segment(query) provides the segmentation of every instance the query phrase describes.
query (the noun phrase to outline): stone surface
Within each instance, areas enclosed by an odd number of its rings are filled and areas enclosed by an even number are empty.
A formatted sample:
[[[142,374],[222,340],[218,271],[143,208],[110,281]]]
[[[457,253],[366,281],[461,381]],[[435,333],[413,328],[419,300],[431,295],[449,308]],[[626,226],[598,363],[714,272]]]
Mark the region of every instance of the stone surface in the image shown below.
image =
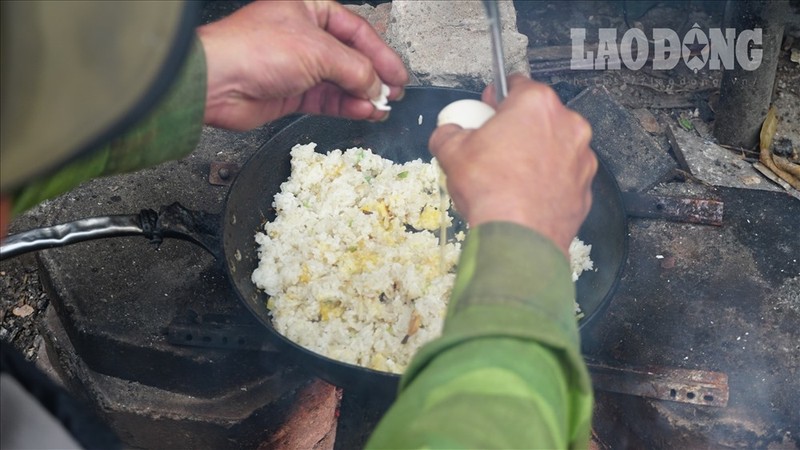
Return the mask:
[[[610,167],[623,191],[644,191],[664,179],[677,165],[675,161],[642,126],[637,118],[626,108],[613,99],[607,90],[602,86],[587,89],[567,103],[568,106],[581,114],[591,123],[593,131],[591,146],[595,151]]]
[[[721,147],[710,141],[701,138],[692,132],[684,130],[679,127],[670,127],[672,133],[675,137],[676,143],[688,164],[691,174],[698,179],[711,185],[777,191],[784,191],[757,172],[750,163],[746,161],[734,152]]]
[[[385,41],[387,38],[387,32],[389,27],[392,4],[390,3],[383,3],[376,6],[368,5],[370,4],[356,5],[345,5],[345,7],[367,20]]]
[[[473,1],[393,1],[391,11],[391,21],[388,33],[388,42],[401,56],[409,69],[422,85],[433,85],[463,88],[480,91],[492,80],[492,57],[486,12],[481,2]],[[502,0],[500,4],[506,71],[529,74],[530,68],[527,57],[527,37],[517,32],[516,13],[513,3],[509,0]]]

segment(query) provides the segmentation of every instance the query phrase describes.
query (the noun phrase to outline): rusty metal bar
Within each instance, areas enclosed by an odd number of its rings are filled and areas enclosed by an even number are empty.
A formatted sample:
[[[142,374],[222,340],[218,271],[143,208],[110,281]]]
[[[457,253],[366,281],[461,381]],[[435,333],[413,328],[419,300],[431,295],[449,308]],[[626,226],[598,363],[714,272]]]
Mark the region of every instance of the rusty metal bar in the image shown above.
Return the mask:
[[[656,218],[681,222],[721,226],[723,222],[723,202],[714,200],[650,195],[633,192],[624,192],[623,199],[626,211],[629,215],[644,218]]]
[[[706,406],[723,407],[727,406],[729,395],[728,378],[725,373],[708,371],[658,367],[654,368],[646,368],[614,367],[597,363],[587,363],[594,387],[599,390],[651,398]]]

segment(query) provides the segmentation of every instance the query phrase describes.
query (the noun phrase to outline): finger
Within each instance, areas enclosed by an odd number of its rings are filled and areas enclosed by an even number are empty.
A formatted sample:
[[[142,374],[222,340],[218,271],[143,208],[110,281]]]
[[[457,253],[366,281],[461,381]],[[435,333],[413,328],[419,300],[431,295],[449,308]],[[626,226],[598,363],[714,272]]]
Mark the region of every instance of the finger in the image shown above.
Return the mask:
[[[342,98],[340,105],[340,111],[339,116],[342,117],[355,120],[365,120],[375,122],[379,122],[388,119],[390,112],[376,109],[371,102],[345,95]]]
[[[519,89],[521,87],[532,85],[539,85],[546,86],[546,85],[530,79],[522,74],[518,73],[514,73],[507,77],[507,81],[509,92],[513,90]]]
[[[405,87],[403,86],[389,86],[390,88],[390,92],[387,98],[391,100],[399,101],[400,100],[404,97],[405,93]]]
[[[437,158],[443,168],[448,167],[450,162],[454,156],[455,150],[461,147],[458,143],[462,141],[471,131],[465,130],[458,126],[453,124],[448,124],[436,128],[429,139],[429,148],[433,156]]]
[[[482,93],[481,100],[496,109],[497,108],[496,95],[495,96],[496,87],[494,83],[490,83]]]
[[[317,55],[313,60],[317,70],[323,80],[332,82],[353,96],[367,100],[380,98],[382,82],[372,65],[371,61],[363,54],[345,45],[327,33],[321,32],[316,39],[318,43],[316,49]]]
[[[574,130],[574,134],[577,140],[580,145],[588,147],[591,142],[593,133],[591,125],[582,115],[572,110],[568,110],[573,116]]]
[[[319,114],[358,120],[381,121],[388,117],[388,112],[377,110],[370,101],[354,97],[332,83],[324,82],[305,92],[298,108],[298,112],[310,114]]]
[[[372,26],[364,19],[335,2],[326,2],[322,3],[315,3],[321,27],[346,45],[357,50],[366,56],[371,62],[380,79],[389,86],[403,86],[408,83],[408,73],[401,59],[381,38]]]
[[[540,85],[545,86],[544,84],[536,82],[527,77],[523,74],[519,73],[515,73],[507,76],[507,82],[509,95],[515,95],[517,91],[522,89],[524,87],[530,87],[533,85]],[[498,105],[496,99],[496,83],[491,83],[486,88],[482,94],[482,101],[497,109]]]
[[[586,179],[588,179],[590,185],[592,180],[593,180],[597,172],[599,166],[599,162],[595,153],[591,148],[587,148],[586,152],[589,156],[587,157],[588,161],[585,168],[586,172]],[[591,190],[591,185],[589,189]]]

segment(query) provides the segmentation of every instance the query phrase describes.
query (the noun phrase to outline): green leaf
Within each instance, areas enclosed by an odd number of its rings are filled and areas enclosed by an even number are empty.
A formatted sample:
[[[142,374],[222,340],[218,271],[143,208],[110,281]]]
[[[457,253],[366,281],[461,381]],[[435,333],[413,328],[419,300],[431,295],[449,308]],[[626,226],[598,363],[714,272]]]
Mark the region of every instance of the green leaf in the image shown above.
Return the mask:
[[[678,118],[678,122],[679,124],[684,130],[689,131],[693,130],[693,125],[691,121],[685,117],[682,116]]]

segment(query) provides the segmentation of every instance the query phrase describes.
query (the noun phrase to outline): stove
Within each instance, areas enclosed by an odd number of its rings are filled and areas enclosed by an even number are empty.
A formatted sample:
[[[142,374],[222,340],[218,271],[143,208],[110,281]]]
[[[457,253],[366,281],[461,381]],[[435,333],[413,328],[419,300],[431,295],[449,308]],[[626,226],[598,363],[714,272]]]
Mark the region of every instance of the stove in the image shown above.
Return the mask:
[[[264,338],[260,326],[237,299],[226,278],[221,263],[200,248],[184,241],[166,240],[158,248],[143,238],[119,238],[89,242],[38,254],[44,284],[52,300],[47,319],[48,356],[67,386],[93,403],[130,445],[143,448],[180,447],[250,448],[269,440],[282,427],[308,389],[320,391],[319,381],[280,354]],[[211,161],[242,164],[257,148],[286,123],[288,119],[245,134],[206,129],[198,150],[185,160],[135,174],[93,181],[50,205],[48,221],[61,222],[92,215],[133,213],[177,200],[187,206],[212,212],[220,212],[228,186],[210,183],[218,173],[210,174]],[[376,422],[388,405],[388,400],[361,403],[354,393],[341,405],[346,414],[355,400],[353,425],[339,410],[339,400],[329,398],[325,406],[344,418],[337,422],[350,431],[339,439],[347,449],[349,435],[360,445]],[[335,387],[323,384],[330,395],[342,395]],[[331,419],[325,425],[335,427],[337,420]]]
[[[248,448],[267,442],[286,422],[299,401],[311,391],[327,390],[329,400],[323,407],[335,412],[327,426],[338,427],[337,448],[354,448],[362,445],[392,399],[369,398],[324,385],[261,338],[259,326],[234,296],[220,263],[202,249],[184,241],[166,240],[158,247],[139,237],[100,240],[42,252],[38,256],[52,303],[48,316],[48,353],[68,385],[94,403],[131,445],[143,448],[201,446]],[[603,364],[716,371],[727,374],[731,398],[725,408],[598,392],[598,432],[609,442],[662,439],[665,432],[685,440],[670,443],[765,444],[784,434],[797,436],[800,350],[797,345],[798,289],[800,243],[796,240],[800,203],[783,193],[667,183],[651,191],[663,197],[710,198],[725,205],[721,226],[684,223],[659,219],[630,219],[630,255],[618,290],[606,313],[583,331],[584,355]],[[291,118],[245,134],[205,129],[198,149],[188,158],[134,174],[95,180],[46,206],[48,224],[95,215],[131,213],[177,201],[191,208],[220,213],[227,189],[210,169],[241,164]],[[332,430],[315,430],[324,437]]]

